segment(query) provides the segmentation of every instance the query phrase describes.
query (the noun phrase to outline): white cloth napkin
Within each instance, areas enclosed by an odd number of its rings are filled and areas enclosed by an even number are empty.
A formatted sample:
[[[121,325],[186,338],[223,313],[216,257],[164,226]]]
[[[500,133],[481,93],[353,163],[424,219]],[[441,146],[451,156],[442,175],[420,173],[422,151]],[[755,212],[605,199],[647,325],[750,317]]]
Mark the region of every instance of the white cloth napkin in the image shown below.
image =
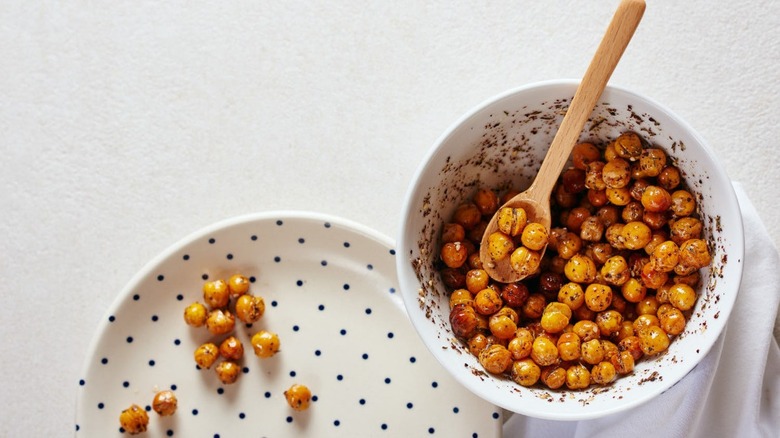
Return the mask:
[[[741,288],[731,315],[722,335],[702,362],[681,381],[658,397],[632,410],[593,420],[574,422],[563,422],[534,419],[516,413],[505,422],[504,433],[505,438],[526,437],[716,437],[780,437],[780,349],[772,333],[780,301],[780,257],[754,207],[739,183],[733,183],[743,216],[745,232],[745,260]]]

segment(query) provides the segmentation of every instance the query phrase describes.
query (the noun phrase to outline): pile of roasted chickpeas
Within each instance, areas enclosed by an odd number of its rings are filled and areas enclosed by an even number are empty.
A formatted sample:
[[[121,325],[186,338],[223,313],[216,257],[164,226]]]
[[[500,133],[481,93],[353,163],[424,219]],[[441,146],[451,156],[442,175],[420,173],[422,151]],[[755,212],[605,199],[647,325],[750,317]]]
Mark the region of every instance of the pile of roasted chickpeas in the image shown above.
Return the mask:
[[[518,192],[499,193],[483,187],[467,202],[457,207],[450,222],[442,227],[439,273],[450,295],[450,324],[455,335],[463,341],[488,373],[508,376],[520,385],[553,388],[585,389],[591,385],[608,385],[621,375],[631,374],[637,361],[666,351],[673,338],[683,332],[697,297],[701,268],[709,265],[711,257],[693,194],[685,186],[680,171],[661,148],[652,147],[634,132],[627,132],[604,145],[577,143],[571,155],[571,167],[563,171],[552,196],[553,222],[551,229],[528,221],[524,209],[498,207]],[[533,274],[521,282],[503,284],[492,280],[482,266],[478,249],[486,226],[496,213],[500,231],[488,237],[489,252],[496,261],[509,256],[514,270]]]

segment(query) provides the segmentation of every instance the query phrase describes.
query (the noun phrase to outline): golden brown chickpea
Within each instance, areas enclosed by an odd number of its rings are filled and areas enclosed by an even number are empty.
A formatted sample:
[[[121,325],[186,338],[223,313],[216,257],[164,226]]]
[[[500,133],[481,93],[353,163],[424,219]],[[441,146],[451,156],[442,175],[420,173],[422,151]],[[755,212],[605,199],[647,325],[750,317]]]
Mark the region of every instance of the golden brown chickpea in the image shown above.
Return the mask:
[[[650,262],[654,264],[655,268],[665,272],[671,272],[678,263],[679,261],[679,247],[673,241],[669,240],[658,245],[653,251],[650,257]]]
[[[581,251],[582,247],[582,239],[576,234],[572,232],[564,232],[557,240],[556,250],[559,256],[565,260],[568,260]]]
[[[461,204],[457,207],[453,215],[453,222],[460,224],[465,230],[469,230],[475,227],[482,219],[482,215],[478,207],[474,203],[469,202]]]
[[[194,355],[194,359],[198,366],[202,369],[209,369],[217,359],[219,354],[219,348],[214,344],[209,342],[201,345],[195,350]]]
[[[505,305],[515,308],[521,307],[527,300],[530,294],[527,287],[524,283],[519,282],[515,283],[511,283],[505,284],[502,288],[501,297]]]
[[[451,294],[449,298],[450,305],[450,309],[453,309],[456,305],[461,304],[465,304],[471,306],[473,305],[473,296],[469,290],[463,289],[455,289]]]
[[[172,390],[164,390],[156,393],[153,399],[152,407],[155,412],[161,416],[169,416],[174,414],[177,408],[177,398]]]
[[[489,317],[489,328],[494,337],[501,339],[511,339],[515,337],[515,333],[517,329],[517,323],[509,316],[505,314],[499,314],[497,313]]]
[[[658,177],[666,165],[667,159],[666,153],[662,149],[656,148],[647,148],[642,151],[639,160],[639,166],[643,174],[649,177]]]
[[[449,318],[452,329],[455,335],[461,338],[467,339],[473,335],[479,323],[476,312],[472,305],[460,303],[455,305],[452,309]]]
[[[465,230],[462,225],[455,223],[448,223],[444,224],[441,238],[443,243],[450,243],[459,242],[465,240],[466,234]]]
[[[488,221],[482,220],[473,228],[467,232],[467,237],[466,241],[473,244],[477,244],[481,243],[482,238],[484,235],[488,225]],[[474,251],[469,251],[470,255]]]
[[[586,190],[585,183],[585,169],[570,168],[565,170],[564,170],[561,176],[561,183],[564,189],[567,193],[574,194],[582,192]]]
[[[243,294],[236,300],[235,309],[236,317],[246,324],[251,324],[260,320],[264,314],[265,308],[265,304],[264,299],[260,296],[255,296],[247,294]]]
[[[628,264],[624,257],[617,255],[609,258],[603,265],[600,271],[603,278],[608,284],[616,286],[622,286],[631,278]]]
[[[565,222],[563,219],[562,222],[564,223],[568,230],[578,235],[580,233],[582,224],[591,214],[590,210],[585,207],[576,207],[565,211],[566,215]]]
[[[659,312],[658,317],[660,326],[667,334],[674,335],[679,335],[685,330],[686,320],[682,312],[678,308],[665,304],[664,306],[670,307],[663,313]]]
[[[655,315],[657,313],[659,306],[659,302],[656,296],[649,296],[638,302],[636,308],[637,314],[651,314]]]
[[[622,187],[624,188],[607,188],[605,192],[608,202],[614,205],[619,206],[624,206],[628,204],[632,199],[628,188]]]
[[[638,221],[633,221],[625,224],[620,233],[623,242],[623,246],[627,249],[632,250],[636,250],[643,249],[650,241],[652,237],[652,231],[645,223]]]
[[[701,278],[700,271],[694,271],[693,273],[685,275],[676,275],[673,279],[673,283],[683,283],[695,288],[699,286]]]
[[[627,132],[618,136],[613,143],[617,155],[625,159],[632,161],[639,159],[642,153],[643,149],[642,141],[639,135],[633,132]]]
[[[570,282],[563,285],[560,289],[557,297],[559,302],[567,305],[570,309],[575,310],[584,304],[585,298],[584,292],[581,286],[578,283]]]
[[[571,309],[565,304],[557,302],[552,302],[546,306],[541,318],[540,324],[547,333],[559,333],[563,331],[569,323],[572,313]]]
[[[485,370],[493,374],[500,374],[506,371],[512,363],[512,355],[507,348],[499,344],[492,344],[480,352],[478,359]]]
[[[122,411],[119,417],[120,426],[129,434],[134,435],[146,432],[148,426],[149,420],[147,412],[143,408],[133,403],[130,407]]]
[[[644,250],[647,255],[651,255],[657,246],[662,243],[668,240],[668,235],[665,231],[661,230],[654,230],[650,242],[645,246]]]
[[[581,224],[580,231],[580,238],[584,241],[593,242],[597,242],[601,240],[605,231],[605,227],[598,216],[590,216]]]
[[[639,221],[643,219],[644,213],[644,208],[640,202],[636,201],[631,201],[622,209],[621,213],[621,217],[622,221],[626,223],[634,221]]]
[[[609,285],[593,283],[587,286],[585,290],[585,299],[584,303],[587,308],[595,312],[600,312],[608,308],[612,302],[613,298],[612,290]]]
[[[642,357],[643,353],[641,349],[641,342],[639,338],[635,335],[624,338],[619,341],[618,348],[620,352],[624,351],[628,351],[631,355],[635,362]]]
[[[442,281],[446,287],[450,289],[465,288],[465,273],[462,269],[458,268],[453,268],[445,267],[440,270],[440,276]],[[479,254],[476,255],[479,257]]]
[[[640,315],[634,320],[633,325],[635,333],[639,333],[643,329],[652,326],[660,326],[659,318],[655,315],[647,314]]]
[[[515,362],[512,364],[510,373],[512,380],[521,385],[527,387],[532,386],[538,382],[541,374],[541,369],[532,359],[524,359]]]
[[[487,288],[489,283],[490,277],[484,269],[471,269],[466,274],[466,287],[468,291],[472,293],[476,293],[483,289]]]
[[[478,332],[469,338],[468,343],[469,350],[472,355],[476,356],[480,355],[478,354],[489,345],[489,341],[487,336],[482,333]]]
[[[600,219],[604,226],[608,228],[614,224],[618,223],[620,218],[620,211],[618,207],[613,205],[607,205],[602,207],[597,210],[595,215]]]
[[[628,351],[619,351],[619,353],[614,355],[610,357],[609,361],[614,367],[617,373],[623,375],[631,373],[633,370],[635,365],[635,361],[633,355]]]
[[[219,280],[209,281],[203,284],[203,297],[205,302],[213,309],[219,309],[227,306],[230,298],[230,294],[227,283],[224,280],[218,279]]]
[[[609,226],[608,226],[605,232],[605,236],[604,236],[611,247],[617,250],[621,250],[626,249],[624,243],[624,238],[622,234],[623,229],[625,228],[625,224],[621,223],[615,223]]]
[[[632,322],[626,321],[624,316],[624,320],[621,324],[619,330],[615,333],[615,337],[618,342],[622,340],[635,334],[634,328]]]
[[[299,384],[293,384],[283,393],[289,406],[296,411],[303,411],[309,408],[312,397],[311,392],[307,386]]]
[[[683,312],[691,309],[695,303],[696,299],[696,291],[689,285],[681,283],[676,283],[669,287],[668,294],[669,303]]]
[[[500,261],[508,257],[515,249],[515,244],[510,236],[499,231],[497,231],[490,234],[487,241],[489,255],[493,260]]]
[[[608,161],[604,166],[602,170],[602,178],[607,188],[623,188],[627,187],[631,179],[630,164],[625,160],[621,158],[615,158],[615,159]]]
[[[250,287],[250,282],[249,278],[243,275],[239,274],[235,274],[229,277],[227,284],[231,297],[236,298],[242,295],[247,293]]]
[[[537,365],[544,366],[551,365],[557,361],[559,357],[558,349],[555,342],[550,338],[546,336],[540,336],[535,338],[532,345],[531,358]]]
[[[504,305],[499,292],[492,288],[486,288],[476,293],[474,300],[474,310],[483,315],[491,315],[499,310]]]
[[[653,212],[666,212],[672,205],[672,197],[667,190],[659,186],[649,185],[642,194],[641,202],[646,211]]]
[[[606,191],[604,190],[598,190],[588,189],[587,198],[590,203],[593,207],[600,207],[604,206],[607,202]]]
[[[232,331],[235,326],[235,318],[229,310],[216,309],[209,312],[206,324],[207,329],[211,334],[218,335],[226,334]]]
[[[593,161],[588,164],[586,170],[586,175],[585,184],[588,189],[597,190],[605,190],[607,187],[603,179],[602,172],[604,167],[606,163],[602,161]]]
[[[520,360],[526,358],[531,354],[534,337],[533,333],[528,328],[519,328],[516,332],[515,336],[508,344],[508,350],[511,352],[513,360]]]
[[[580,364],[569,366],[566,373],[566,387],[573,390],[578,389],[584,389],[588,387],[590,383],[590,372],[587,368]]]
[[[186,307],[184,313],[184,317],[185,323],[193,327],[200,327],[204,325],[208,316],[208,312],[205,306],[199,302],[195,302]]]
[[[703,225],[699,219],[692,217],[683,217],[671,223],[670,230],[670,239],[680,246],[686,241],[692,239],[700,239],[702,235]]]
[[[535,251],[540,251],[545,248],[548,242],[548,231],[546,227],[539,223],[532,222],[527,224],[522,233],[521,237],[521,241],[524,246]]]
[[[567,192],[563,184],[556,184],[553,190],[552,197],[552,203],[558,207],[569,208],[574,207],[577,203],[578,199],[576,194]]]
[[[519,274],[519,275],[526,276],[536,273],[539,269],[541,264],[541,253],[522,246],[515,249],[510,256],[510,264],[513,270]]]
[[[578,283],[590,283],[594,281],[597,274],[597,270],[595,264],[592,259],[586,256],[577,254],[570,258],[567,262],[564,269],[564,273],[569,280],[570,281]]]
[[[566,361],[573,361],[580,358],[581,342],[580,338],[575,333],[571,332],[572,333],[562,333],[556,344],[559,354],[560,359]]]
[[[621,291],[623,296],[626,301],[633,303],[639,303],[646,298],[647,288],[643,285],[641,281],[634,278],[629,278],[626,283],[621,286]]]
[[[224,384],[232,384],[236,382],[239,376],[241,371],[241,367],[237,364],[231,361],[227,360],[219,363],[215,369],[217,375],[219,380]]]
[[[669,275],[665,272],[656,268],[654,264],[648,262],[641,267],[641,282],[648,288],[653,289],[657,289],[662,286],[668,281]]]
[[[497,194],[491,190],[482,188],[484,189],[479,189],[473,197],[473,201],[476,205],[482,215],[491,215],[495,213],[499,206],[499,199]]]
[[[613,247],[609,243],[603,242],[601,243],[595,243],[590,245],[590,249],[589,256],[593,259],[597,266],[603,265],[609,258],[613,256],[615,251]]]
[[[650,326],[638,332],[638,336],[640,340],[640,345],[644,354],[648,356],[658,354],[666,350],[671,342],[667,334],[660,326]]]
[[[711,262],[711,258],[707,244],[704,240],[695,238],[684,241],[680,246],[679,251],[679,264],[689,268],[698,269],[708,266]]]
[[[676,190],[671,195],[672,201],[670,209],[673,215],[678,218],[690,216],[695,212],[696,206],[696,202],[694,197],[688,190]]]
[[[548,388],[553,389],[559,389],[565,384],[566,380],[566,369],[558,365],[554,365],[543,368],[541,372],[540,379]]]
[[[462,242],[449,242],[442,245],[440,256],[442,261],[450,268],[460,268],[466,261],[469,253],[466,245]]]
[[[616,151],[614,141],[611,142],[607,143],[608,144],[604,147],[603,154],[603,159],[606,161],[612,160],[616,158],[620,158]]]
[[[617,374],[616,370],[614,366],[611,362],[604,361],[597,364],[595,364],[591,370],[591,381],[596,384],[601,385],[606,385],[612,383],[616,378]]]
[[[592,340],[584,342],[581,345],[580,359],[586,363],[594,365],[604,360],[605,354],[604,347],[600,339],[593,339]]]
[[[623,317],[621,313],[615,310],[607,310],[602,312],[597,313],[595,321],[602,337],[608,337],[617,332],[620,328],[623,321]]]
[[[573,329],[573,333],[577,334],[582,341],[588,341],[594,339],[599,339],[601,335],[600,329],[596,323],[590,320],[580,320],[575,323]]]
[[[496,219],[498,228],[504,234],[512,236],[517,236],[521,234],[527,223],[527,216],[526,211],[522,208],[502,207],[499,211]]]
[[[669,191],[675,189],[681,184],[682,180],[681,174],[678,168],[674,166],[666,166],[657,177],[657,181],[659,185]]]
[[[469,254],[468,258],[467,259],[467,267],[471,269],[483,269],[483,265],[478,251],[474,251],[476,252]],[[465,282],[465,277],[464,280]]]
[[[584,143],[579,143],[574,146],[571,155],[574,168],[582,170],[586,170],[589,163],[599,160],[601,153],[595,145],[591,143],[583,142]]]
[[[260,330],[252,336],[251,341],[255,354],[261,358],[269,358],[275,355],[280,349],[280,341],[278,335],[275,333],[269,332],[265,330]]]
[[[631,196],[634,201],[640,201],[643,194],[646,189],[650,184],[647,179],[635,179],[630,185],[630,190]]]
[[[236,361],[240,360],[243,356],[244,351],[242,343],[234,336],[231,336],[227,338],[220,344],[219,349],[220,355],[226,359]]]

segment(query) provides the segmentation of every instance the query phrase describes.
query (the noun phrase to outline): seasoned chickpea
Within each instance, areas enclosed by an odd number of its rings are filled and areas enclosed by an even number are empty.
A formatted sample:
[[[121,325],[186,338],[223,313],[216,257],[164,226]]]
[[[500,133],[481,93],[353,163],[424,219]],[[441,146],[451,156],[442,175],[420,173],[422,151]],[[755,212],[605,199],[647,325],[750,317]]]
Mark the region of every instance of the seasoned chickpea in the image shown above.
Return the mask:
[[[570,282],[563,285],[559,290],[557,298],[559,302],[567,305],[573,310],[575,310],[584,304],[585,298],[584,292],[581,286],[578,283]]]
[[[648,314],[642,314],[635,319],[633,323],[634,330],[637,334],[643,329],[652,326],[659,326],[660,324],[658,317],[656,315]]]
[[[584,222],[587,218],[591,216],[591,213],[589,209],[584,207],[576,207],[569,210],[568,209],[565,221],[561,220],[566,225],[567,229],[574,233],[579,235],[581,231],[581,227]]]
[[[217,359],[219,354],[219,349],[215,344],[211,343],[206,343],[201,345],[195,350],[194,355],[194,359],[198,366],[202,369],[209,369]]]
[[[532,345],[531,357],[538,365],[543,366],[551,365],[557,361],[559,357],[558,349],[554,341],[550,338],[546,336],[536,337]]]
[[[517,236],[521,234],[527,223],[527,212],[522,208],[502,207],[498,212],[496,220],[497,220],[497,225],[500,231],[505,234],[511,236]]]
[[[590,320],[580,320],[575,323],[573,329],[573,333],[577,334],[582,341],[588,341],[592,339],[599,339],[601,335],[600,329],[596,323]]]
[[[132,404],[130,407],[122,411],[119,417],[120,426],[129,434],[134,435],[146,432],[149,421],[149,417],[146,411],[136,404]]]
[[[229,277],[227,284],[231,297],[236,298],[248,292],[250,285],[250,279],[243,275],[239,274],[235,274]]]
[[[618,346],[620,352],[624,351],[628,351],[631,355],[635,361],[640,359],[643,354],[641,347],[641,342],[638,336],[633,335],[625,338],[619,341]]]
[[[670,239],[679,245],[681,245],[686,241],[692,239],[700,239],[702,235],[703,225],[699,219],[692,217],[683,217],[672,222],[670,228]]]
[[[623,317],[621,313],[615,310],[608,310],[597,313],[595,321],[599,329],[601,336],[607,337],[617,332],[620,328],[623,321]]]
[[[624,243],[624,238],[622,234],[623,229],[625,228],[625,224],[621,223],[615,223],[609,226],[608,226],[605,232],[605,236],[604,236],[611,247],[617,250],[621,250],[626,249]]]
[[[467,247],[463,242],[449,242],[442,245],[440,255],[441,259],[449,268],[460,268],[466,261],[469,254]]]
[[[541,264],[541,253],[522,246],[513,251],[510,257],[510,262],[512,269],[521,275],[526,276],[537,272]]]
[[[556,365],[552,365],[542,369],[540,379],[548,388],[553,389],[559,389],[565,384],[566,380],[566,369],[560,366]]]
[[[573,194],[579,193],[587,189],[585,186],[585,173],[584,169],[570,168],[563,171],[561,179],[564,190],[568,193]]]
[[[243,356],[244,351],[242,343],[234,336],[231,336],[227,338],[220,344],[219,349],[220,355],[225,358],[231,360],[236,361],[240,360]]]
[[[679,252],[679,264],[695,269],[699,269],[709,265],[711,261],[711,257],[706,242],[701,239],[694,238],[685,241],[680,245]]]
[[[574,146],[572,152],[572,165],[576,168],[582,170],[586,170],[589,163],[600,159],[601,153],[595,145],[587,142],[579,143]]]
[[[618,156],[633,161],[639,159],[642,153],[643,149],[642,141],[639,135],[633,132],[627,132],[618,136],[613,143]]]
[[[643,353],[648,356],[658,354],[666,351],[670,343],[667,333],[660,326],[651,326],[637,332],[640,340],[640,345]]]
[[[664,285],[668,280],[669,276],[668,273],[656,268],[656,266],[652,263],[648,262],[642,266],[640,275],[643,283],[647,288],[653,289],[657,289]]]
[[[610,357],[609,361],[614,367],[617,373],[623,375],[631,373],[633,371],[635,364],[635,360],[631,352],[624,350]]]
[[[485,369],[487,371],[493,374],[500,374],[506,371],[512,363],[512,355],[507,348],[499,344],[492,344],[480,352],[478,359],[480,363]]]
[[[653,212],[665,212],[672,206],[672,198],[667,190],[659,186],[649,185],[642,194],[641,202],[646,211]]]
[[[289,406],[296,411],[303,411],[309,408],[312,397],[311,392],[307,386],[300,384],[293,384],[283,393]]]
[[[513,360],[520,360],[526,358],[531,354],[534,336],[528,328],[519,328],[516,332],[515,337],[510,340],[507,347],[511,354]]]
[[[666,153],[662,149],[656,148],[647,148],[642,151],[639,160],[639,166],[643,174],[649,177],[656,177],[661,174],[666,165],[667,159]]]
[[[626,301],[633,303],[638,303],[645,299],[647,291],[647,289],[642,283],[642,282],[634,278],[629,278],[626,283],[621,286],[621,291],[623,296]]]
[[[478,356],[481,351],[489,345],[489,341],[488,337],[484,334],[477,331],[474,335],[469,338],[468,343],[469,350],[472,355]]]
[[[251,324],[260,320],[264,314],[265,308],[265,304],[264,299],[260,296],[256,296],[245,294],[238,297],[235,304],[235,312],[238,319],[246,324]]]
[[[473,201],[482,215],[491,215],[495,213],[499,206],[499,199],[497,194],[493,190],[483,188],[478,190],[473,197]]]
[[[592,340],[584,342],[581,345],[580,359],[585,362],[591,365],[594,365],[600,362],[604,359],[605,355],[604,347],[600,339],[593,339]]]
[[[581,340],[574,332],[562,333],[556,344],[559,354],[560,359],[566,361],[573,361],[580,358]]]
[[[549,333],[559,333],[563,331],[569,323],[572,313],[571,309],[565,304],[557,302],[553,302],[546,306],[540,321],[542,328]]]
[[[153,399],[152,407],[155,412],[161,416],[169,416],[174,414],[177,408],[177,398],[172,390],[164,390],[156,393]]]
[[[517,328],[516,322],[509,316],[505,314],[499,314],[497,313],[489,317],[489,329],[494,336],[500,339],[512,339],[515,335]]]
[[[523,360],[515,361],[511,367],[511,378],[517,383],[523,386],[528,387],[532,386],[538,382],[541,374],[541,369],[532,359],[524,359]]]
[[[453,222],[460,224],[465,230],[469,230],[475,227],[482,219],[482,215],[478,207],[473,203],[470,202],[461,204],[457,207],[453,215]]]
[[[193,327],[199,327],[203,326],[206,322],[208,316],[208,312],[205,306],[199,302],[195,302],[186,307],[184,311],[184,319],[187,324]]]
[[[476,293],[483,289],[487,288],[489,283],[490,278],[487,272],[483,269],[470,269],[466,274],[466,287],[470,293]]]
[[[605,229],[605,227],[601,220],[598,216],[590,216],[581,224],[580,231],[580,237],[583,241],[594,242],[598,242],[602,239]]]
[[[624,320],[621,324],[619,329],[614,335],[618,342],[630,336],[634,336],[635,332],[634,327],[632,322],[625,320],[624,316]]]
[[[524,317],[531,319],[535,319],[541,317],[546,306],[546,300],[543,294],[535,293],[530,295],[522,307],[522,312]]]
[[[505,305],[516,308],[521,307],[527,300],[530,294],[527,286],[523,283],[518,282],[516,283],[509,283],[504,285],[501,292],[501,297]]]
[[[586,287],[585,292],[585,304],[591,311],[600,312],[607,309],[613,301],[613,292],[609,285],[593,283]]]
[[[658,310],[659,306],[659,302],[656,296],[648,296],[637,303],[636,310],[637,314],[656,314]]]
[[[255,354],[261,358],[268,358],[274,356],[280,349],[280,341],[278,335],[275,333],[269,332],[265,330],[261,330],[252,336],[251,341]]]
[[[548,231],[546,227],[539,223],[531,222],[526,225],[521,235],[521,241],[524,246],[535,251],[541,251],[548,244]]]
[[[578,283],[590,283],[594,281],[597,274],[597,270],[595,264],[591,258],[583,255],[578,254],[569,259],[566,264],[564,270],[565,275],[570,281]]]
[[[510,236],[499,231],[497,231],[490,234],[487,241],[489,256],[494,260],[499,261],[508,257],[515,248],[515,244]]]
[[[219,363],[215,369],[217,375],[219,380],[224,384],[232,384],[236,382],[239,376],[241,371],[241,367],[233,361],[226,360]]]
[[[624,187],[622,188],[607,188],[605,192],[608,201],[612,204],[618,206],[626,206],[632,200],[629,188]]]
[[[206,322],[206,326],[209,332],[215,335],[222,335],[231,332],[235,326],[235,318],[229,310],[216,309],[209,312]]]
[[[690,216],[695,212],[696,206],[696,202],[694,197],[688,190],[676,190],[671,195],[672,202],[670,209],[673,215],[678,218]]]
[[[696,291],[689,285],[681,283],[677,283],[669,287],[668,294],[669,303],[670,303],[675,307],[683,311],[686,311],[691,309],[695,303],[696,299]]]
[[[558,253],[561,258],[568,260],[581,251],[583,245],[582,240],[578,235],[572,232],[566,232],[558,238],[555,246]]]
[[[474,300],[474,309],[479,313],[483,315],[491,315],[499,310],[503,306],[503,302],[499,293],[499,292],[492,288],[488,287],[488,288],[483,289],[476,294]]]
[[[665,272],[671,272],[678,263],[679,261],[679,247],[672,240],[668,240],[655,247],[655,248],[650,256],[650,262],[654,264],[655,268]]]
[[[626,249],[633,250],[643,249],[650,241],[652,237],[652,231],[645,223],[638,221],[635,221],[624,224],[626,225],[621,229],[620,234],[623,241],[623,245]]]
[[[674,166],[666,166],[660,173],[657,178],[659,185],[667,190],[672,190],[676,188],[681,184],[682,180],[681,174],[678,168]]]
[[[461,288],[465,288],[465,273],[462,269],[446,267],[440,270],[440,276],[443,283],[450,289]],[[477,258],[479,255],[477,253]]]
[[[600,207],[604,206],[607,202],[606,191],[604,190],[598,190],[588,189],[587,198],[591,205],[595,207]]]
[[[446,223],[443,227],[441,239],[443,243],[452,243],[461,241],[465,240],[466,236],[466,232],[462,225],[455,223]]]
[[[631,179],[630,164],[625,160],[621,158],[616,158],[607,162],[602,169],[602,178],[607,188],[622,188],[627,187]]]
[[[611,285],[618,286],[624,285],[631,277],[630,269],[627,262],[624,257],[617,255],[606,260],[600,271],[602,278]]]
[[[596,384],[601,385],[606,385],[612,382],[616,379],[617,374],[616,370],[614,366],[611,362],[603,361],[595,364],[591,370],[591,381]]]
[[[450,303],[450,309],[453,309],[456,305],[461,304],[473,305],[473,297],[470,291],[466,289],[456,289],[451,293],[449,301]]]
[[[635,221],[639,221],[643,220],[645,210],[641,203],[637,201],[630,201],[621,211],[621,218],[624,223]]]
[[[684,331],[686,323],[686,319],[681,310],[673,306],[666,304],[662,306],[669,306],[662,314],[659,310],[658,318],[660,327],[668,334],[673,335],[678,335]]]
[[[471,336],[477,328],[478,323],[479,323],[475,309],[470,304],[458,303],[452,309],[449,318],[452,329],[456,336],[464,338],[467,338]]]
[[[586,175],[585,184],[588,189],[597,190],[605,190],[607,187],[603,179],[602,172],[606,162],[600,161],[593,161],[588,164],[586,170]]]
[[[204,301],[213,309],[225,308],[229,304],[230,294],[228,284],[223,280],[220,279],[204,283],[202,288]]]
[[[580,364],[569,366],[566,373],[566,386],[570,389],[584,389],[588,387],[590,383],[590,372],[587,368]]]

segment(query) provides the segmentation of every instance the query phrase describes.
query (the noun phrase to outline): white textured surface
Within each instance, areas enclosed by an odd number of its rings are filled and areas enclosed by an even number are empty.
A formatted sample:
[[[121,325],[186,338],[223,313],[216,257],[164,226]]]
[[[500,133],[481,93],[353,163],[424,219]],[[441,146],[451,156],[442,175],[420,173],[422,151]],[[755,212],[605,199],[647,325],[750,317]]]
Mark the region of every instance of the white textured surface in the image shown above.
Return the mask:
[[[73,428],[74,397],[85,351],[99,320],[124,284],[152,257],[190,232],[224,218],[248,212],[275,209],[307,209],[346,217],[395,237],[403,194],[420,160],[440,133],[471,107],[508,88],[538,80],[581,76],[617,2],[552,1],[548,2],[317,2],[37,2],[10,0],[0,4],[0,151],[2,155],[0,273],[4,303],[0,311],[4,344],[0,422],[8,436],[61,434]],[[777,31],[780,3],[768,0],[746,3],[698,0],[682,2],[650,0],[645,17],[612,81],[664,102],[697,129],[714,148],[732,178],[742,182],[777,245],[780,241],[779,167],[776,152],[778,137],[780,41]]]

